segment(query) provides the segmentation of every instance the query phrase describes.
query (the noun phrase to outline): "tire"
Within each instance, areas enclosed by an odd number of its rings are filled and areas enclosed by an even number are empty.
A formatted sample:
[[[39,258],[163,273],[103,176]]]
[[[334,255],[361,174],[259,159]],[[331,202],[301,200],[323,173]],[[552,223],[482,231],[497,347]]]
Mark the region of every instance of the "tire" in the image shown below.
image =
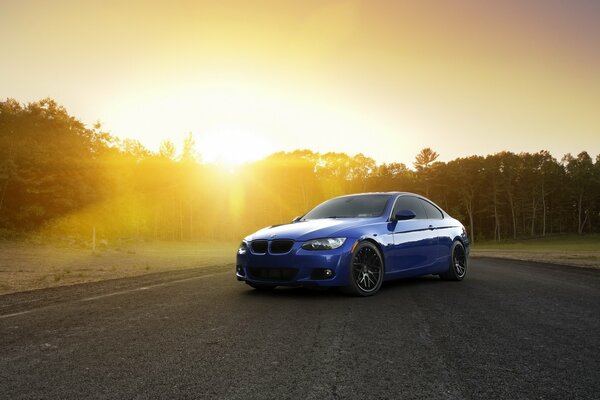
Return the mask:
[[[382,284],[384,276],[384,264],[382,255],[378,248],[372,242],[364,241],[358,244],[352,256],[349,272],[349,285],[342,289],[345,293],[357,296],[372,296],[378,292]]]
[[[261,284],[246,282],[248,285],[256,290],[261,291],[272,291],[276,287],[275,285]]]
[[[465,249],[463,245],[460,241],[455,241],[452,246],[450,254],[450,261],[448,270],[446,272],[439,274],[440,278],[444,280],[453,281],[462,281],[466,275],[468,267],[468,258]]]

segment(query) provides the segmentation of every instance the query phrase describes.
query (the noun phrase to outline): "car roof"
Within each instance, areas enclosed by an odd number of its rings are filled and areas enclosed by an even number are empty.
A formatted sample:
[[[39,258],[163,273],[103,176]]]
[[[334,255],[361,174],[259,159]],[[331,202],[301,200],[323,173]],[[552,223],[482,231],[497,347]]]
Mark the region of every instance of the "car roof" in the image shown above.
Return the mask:
[[[365,195],[374,195],[378,194],[383,195],[412,195],[420,197],[424,197],[424,196],[414,193],[410,192],[394,191],[389,191],[387,192],[370,192],[356,193],[348,194],[340,196],[335,196],[338,197],[356,196]]]
[[[422,195],[410,192],[394,191],[389,191],[387,192],[368,192],[351,194],[339,196],[337,198],[350,196],[373,195],[379,194],[382,195],[389,195],[398,197],[401,195],[409,195],[421,198],[432,204],[442,212],[444,218],[448,217],[452,217],[441,207],[428,198]]]

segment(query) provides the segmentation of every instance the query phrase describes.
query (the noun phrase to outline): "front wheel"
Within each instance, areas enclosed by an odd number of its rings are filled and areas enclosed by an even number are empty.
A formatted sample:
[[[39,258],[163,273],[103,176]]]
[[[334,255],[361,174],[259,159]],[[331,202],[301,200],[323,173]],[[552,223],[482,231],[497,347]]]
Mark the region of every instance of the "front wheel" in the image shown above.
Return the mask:
[[[458,241],[455,241],[451,249],[450,265],[447,271],[438,275],[444,280],[455,281],[462,281],[466,275],[468,264],[468,260],[465,249],[462,243]]]
[[[383,282],[384,270],[383,258],[378,248],[372,242],[360,242],[357,246],[353,254],[350,268],[349,285],[343,290],[347,293],[358,296],[370,296],[375,294],[380,288]]]

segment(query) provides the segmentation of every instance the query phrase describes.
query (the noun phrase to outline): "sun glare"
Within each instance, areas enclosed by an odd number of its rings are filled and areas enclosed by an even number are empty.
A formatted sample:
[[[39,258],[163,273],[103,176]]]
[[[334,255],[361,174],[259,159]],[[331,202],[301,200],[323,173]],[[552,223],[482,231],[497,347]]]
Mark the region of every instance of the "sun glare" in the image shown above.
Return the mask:
[[[276,150],[274,145],[265,138],[253,132],[243,132],[239,130],[225,128],[199,135],[197,139],[197,150],[202,156],[203,162],[217,164],[227,167],[235,167],[247,162],[258,160],[263,158]]]

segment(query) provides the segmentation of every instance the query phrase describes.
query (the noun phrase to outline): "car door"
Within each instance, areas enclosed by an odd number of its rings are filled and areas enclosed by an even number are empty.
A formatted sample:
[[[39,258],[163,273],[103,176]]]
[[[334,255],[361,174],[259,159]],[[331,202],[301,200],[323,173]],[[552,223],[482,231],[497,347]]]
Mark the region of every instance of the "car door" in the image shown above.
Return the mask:
[[[447,229],[444,224],[444,217],[442,211],[430,202],[425,199],[419,198],[421,204],[425,210],[427,217],[428,225],[431,230],[433,242],[435,258],[432,263],[438,262],[444,255],[443,249],[445,246],[444,239]]]
[[[398,273],[425,268],[433,264],[437,258],[435,247],[435,237],[425,210],[418,197],[406,195],[402,195],[397,199],[392,212],[392,219],[399,210],[410,210],[414,212],[416,216],[414,219],[402,221],[392,221],[393,227],[393,238],[394,242],[392,251],[390,253],[388,268],[391,274]]]

